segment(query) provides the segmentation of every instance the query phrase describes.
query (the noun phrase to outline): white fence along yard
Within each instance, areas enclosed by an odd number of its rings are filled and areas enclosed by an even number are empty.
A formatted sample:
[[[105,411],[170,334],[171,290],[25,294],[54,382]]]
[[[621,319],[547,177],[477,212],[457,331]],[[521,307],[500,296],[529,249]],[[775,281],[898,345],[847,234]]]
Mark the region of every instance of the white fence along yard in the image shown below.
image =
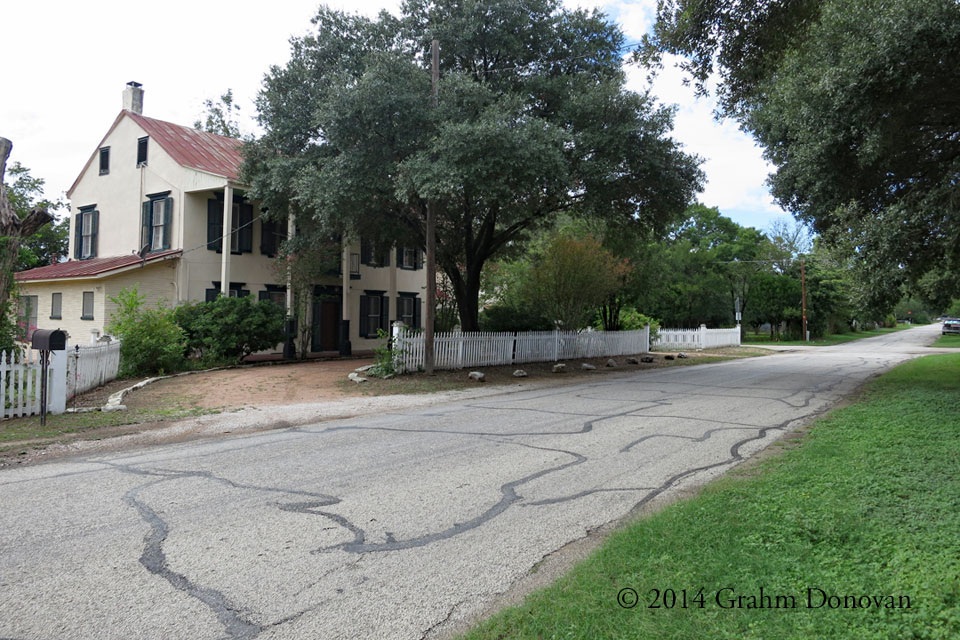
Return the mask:
[[[0,352],[0,418],[18,417],[39,414],[41,409],[41,391],[42,371],[39,352],[31,349],[26,349],[22,351]],[[65,376],[66,362],[64,351],[52,353],[47,375],[48,412],[61,413],[65,410],[66,393]]]
[[[67,360],[67,399],[95,388],[113,380],[117,377],[120,361],[120,342],[115,340],[110,342],[91,345],[72,345],[66,350]]]
[[[740,346],[740,327],[720,329],[707,329],[705,324],[696,329],[659,329],[655,338],[652,342],[652,346],[667,349],[702,349],[732,346]]]
[[[440,369],[456,369],[472,367],[555,361],[567,359],[615,356],[649,352],[649,326],[641,330],[613,332],[579,332],[553,331],[529,332],[437,332],[434,339],[435,368]],[[421,332],[396,324],[393,328],[393,353],[395,368],[399,372],[415,371],[423,367],[424,351],[424,338]]]

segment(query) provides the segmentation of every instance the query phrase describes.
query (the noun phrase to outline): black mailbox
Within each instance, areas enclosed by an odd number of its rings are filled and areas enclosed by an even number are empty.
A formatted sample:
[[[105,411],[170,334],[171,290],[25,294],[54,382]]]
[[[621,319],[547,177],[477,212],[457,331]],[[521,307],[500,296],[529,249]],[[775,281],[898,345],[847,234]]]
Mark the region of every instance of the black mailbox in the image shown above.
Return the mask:
[[[66,333],[59,329],[49,330],[38,329],[34,331],[32,338],[32,348],[43,351],[66,350]]]

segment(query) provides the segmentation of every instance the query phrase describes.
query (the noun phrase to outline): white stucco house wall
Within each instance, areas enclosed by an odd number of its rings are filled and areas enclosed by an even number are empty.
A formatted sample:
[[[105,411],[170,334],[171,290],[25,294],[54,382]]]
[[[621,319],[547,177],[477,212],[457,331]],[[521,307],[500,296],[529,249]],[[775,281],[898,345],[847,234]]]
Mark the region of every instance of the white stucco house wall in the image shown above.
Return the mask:
[[[262,220],[257,203],[247,198],[238,174],[242,163],[240,141],[144,116],[142,86],[129,82],[123,93],[123,107],[68,191],[71,220],[69,261],[16,273],[22,308],[29,309],[31,327],[67,330],[71,343],[89,343],[104,335],[115,305],[109,300],[125,287],[136,286],[149,305],[208,300],[217,295],[253,295],[292,308],[284,275],[275,268],[277,250],[291,225]],[[366,350],[375,346],[377,328],[387,329],[396,319],[419,327],[427,281],[420,247],[396,247],[377,259],[359,238],[341,243],[341,270],[316,283],[309,322],[312,328],[310,351]]]

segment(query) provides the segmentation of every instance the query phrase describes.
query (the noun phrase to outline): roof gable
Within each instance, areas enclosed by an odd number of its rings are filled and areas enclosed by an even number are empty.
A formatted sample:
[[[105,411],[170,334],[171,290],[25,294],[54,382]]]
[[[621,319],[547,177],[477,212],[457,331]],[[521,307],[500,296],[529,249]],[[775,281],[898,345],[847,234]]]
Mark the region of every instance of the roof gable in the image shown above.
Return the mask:
[[[241,152],[242,141],[156,119],[146,117],[126,110],[122,110],[98,145],[98,150],[125,116],[130,118],[179,165],[237,181],[243,160]],[[98,153],[95,149],[78,176],[66,193],[70,197]]]

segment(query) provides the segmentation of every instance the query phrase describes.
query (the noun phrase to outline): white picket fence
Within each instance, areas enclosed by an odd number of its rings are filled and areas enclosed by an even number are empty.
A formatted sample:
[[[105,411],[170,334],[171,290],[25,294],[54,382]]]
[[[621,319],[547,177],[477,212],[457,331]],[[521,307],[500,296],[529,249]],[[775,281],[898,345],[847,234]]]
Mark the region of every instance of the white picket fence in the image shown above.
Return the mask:
[[[435,368],[450,369],[554,361],[569,359],[614,356],[649,352],[649,326],[641,330],[613,332],[578,332],[556,331],[524,332],[437,332],[434,339]],[[422,369],[424,357],[424,338],[420,330],[412,330],[398,323],[393,326],[393,345],[394,367],[400,373]]]
[[[120,342],[115,340],[110,342],[91,345],[72,345],[67,351],[67,399],[95,388],[115,379],[118,373],[120,361]]]
[[[20,351],[0,352],[0,418],[6,418],[33,415],[41,412],[41,391],[42,371],[39,352],[30,349]],[[65,408],[65,373],[66,365],[64,351],[53,353],[47,372],[48,411],[61,414]]]
[[[696,329],[659,329],[651,345],[664,349],[699,349],[715,348],[740,345],[740,327],[720,329],[707,329],[705,324]]]

